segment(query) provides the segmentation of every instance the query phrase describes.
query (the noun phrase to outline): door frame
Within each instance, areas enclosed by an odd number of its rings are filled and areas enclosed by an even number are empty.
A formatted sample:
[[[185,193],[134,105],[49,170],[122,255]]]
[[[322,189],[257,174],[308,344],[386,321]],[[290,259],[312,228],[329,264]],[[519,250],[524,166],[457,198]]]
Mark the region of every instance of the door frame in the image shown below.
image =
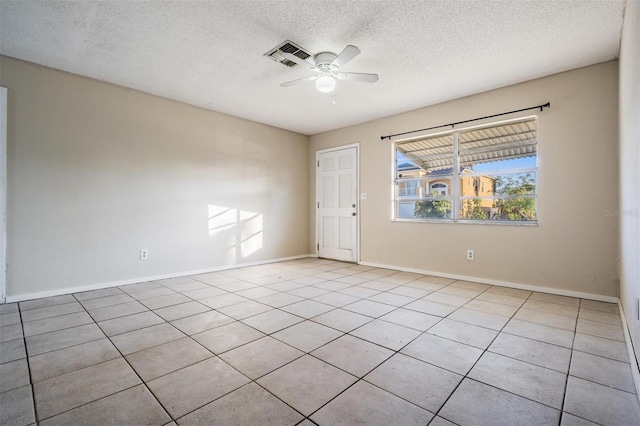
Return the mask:
[[[8,99],[8,88],[0,86],[0,304],[6,302],[6,272],[7,268],[6,257],[6,207],[7,185],[7,157]]]
[[[360,203],[360,142],[318,150],[317,149],[315,157],[316,166],[315,181],[316,181],[315,190],[316,194],[314,212],[315,210],[315,256],[319,258],[319,229],[320,227],[318,211],[319,207],[320,182],[319,175],[319,158],[321,154],[344,150],[346,149],[355,148],[355,153],[356,157],[355,161],[356,165],[355,176],[356,198],[356,235],[354,243],[354,264],[360,264],[360,213],[361,215]]]

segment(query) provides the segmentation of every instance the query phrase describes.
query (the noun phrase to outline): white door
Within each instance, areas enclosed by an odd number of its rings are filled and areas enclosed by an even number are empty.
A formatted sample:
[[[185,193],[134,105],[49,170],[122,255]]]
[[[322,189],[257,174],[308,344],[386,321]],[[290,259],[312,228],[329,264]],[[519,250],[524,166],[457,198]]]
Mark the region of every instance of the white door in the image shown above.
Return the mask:
[[[357,146],[317,152],[317,201],[318,257],[353,262],[357,262],[357,232],[358,228],[357,207]]]

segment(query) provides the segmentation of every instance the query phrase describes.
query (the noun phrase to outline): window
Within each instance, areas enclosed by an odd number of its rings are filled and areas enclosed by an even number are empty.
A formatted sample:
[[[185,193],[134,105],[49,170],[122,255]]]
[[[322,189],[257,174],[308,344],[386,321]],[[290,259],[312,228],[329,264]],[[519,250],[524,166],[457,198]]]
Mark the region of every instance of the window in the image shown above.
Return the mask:
[[[458,130],[412,140],[397,142],[395,146],[395,220],[487,223],[516,223],[537,224],[537,117],[529,118],[485,126]]]
[[[400,183],[399,190],[399,196],[420,196],[419,186],[418,188],[419,181],[415,180],[406,180]]]
[[[431,185],[431,193],[433,194],[445,196],[447,195],[447,191],[448,185],[445,183],[434,183],[432,184]]]

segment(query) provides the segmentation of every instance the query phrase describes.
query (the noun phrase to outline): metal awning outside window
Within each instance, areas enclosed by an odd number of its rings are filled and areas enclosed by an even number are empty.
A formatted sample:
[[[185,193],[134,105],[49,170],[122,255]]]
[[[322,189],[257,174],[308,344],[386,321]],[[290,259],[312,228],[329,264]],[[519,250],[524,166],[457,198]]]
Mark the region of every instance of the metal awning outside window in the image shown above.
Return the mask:
[[[537,149],[537,120],[532,119],[495,126],[465,131],[458,131],[459,159],[461,168],[471,167],[476,164],[512,159],[535,156]],[[451,169],[453,165],[453,132],[449,134],[398,143],[397,148],[404,156],[408,160],[428,173],[440,170]]]

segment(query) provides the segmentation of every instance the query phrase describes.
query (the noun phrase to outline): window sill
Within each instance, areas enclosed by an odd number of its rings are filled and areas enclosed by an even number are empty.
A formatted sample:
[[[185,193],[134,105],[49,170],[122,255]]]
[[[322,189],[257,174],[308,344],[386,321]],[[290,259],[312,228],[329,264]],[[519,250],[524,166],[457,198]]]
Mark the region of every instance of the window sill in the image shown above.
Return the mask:
[[[422,223],[445,224],[481,225],[511,226],[538,227],[538,221],[506,221],[488,220],[484,221],[480,220],[458,220],[456,221],[452,219],[406,219],[396,218],[391,220],[392,222],[409,223]]]

